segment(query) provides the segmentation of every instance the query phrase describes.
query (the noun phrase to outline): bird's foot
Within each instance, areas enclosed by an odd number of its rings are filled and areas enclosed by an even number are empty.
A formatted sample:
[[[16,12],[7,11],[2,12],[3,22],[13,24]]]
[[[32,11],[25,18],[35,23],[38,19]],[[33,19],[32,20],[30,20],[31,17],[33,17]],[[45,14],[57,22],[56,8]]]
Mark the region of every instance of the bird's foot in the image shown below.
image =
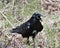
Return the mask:
[[[30,45],[30,42],[28,40],[26,44]]]

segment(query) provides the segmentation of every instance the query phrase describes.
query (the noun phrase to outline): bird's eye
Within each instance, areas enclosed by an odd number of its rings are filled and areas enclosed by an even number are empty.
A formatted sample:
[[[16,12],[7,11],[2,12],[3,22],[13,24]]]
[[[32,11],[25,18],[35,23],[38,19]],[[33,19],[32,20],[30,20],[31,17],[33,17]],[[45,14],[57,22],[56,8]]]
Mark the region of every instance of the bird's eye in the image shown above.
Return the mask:
[[[35,17],[38,19],[40,19],[40,16],[38,15]]]
[[[40,16],[37,17],[40,18]]]

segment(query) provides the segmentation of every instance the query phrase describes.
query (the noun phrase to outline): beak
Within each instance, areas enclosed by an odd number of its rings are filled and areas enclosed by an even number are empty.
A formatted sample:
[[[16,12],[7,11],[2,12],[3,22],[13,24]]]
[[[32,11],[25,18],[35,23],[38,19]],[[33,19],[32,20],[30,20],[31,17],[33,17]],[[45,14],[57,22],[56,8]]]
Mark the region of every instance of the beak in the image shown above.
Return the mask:
[[[41,21],[42,21],[41,17],[40,20]]]
[[[41,20],[42,22],[42,19]]]
[[[42,19],[43,15],[41,13],[41,17],[40,19],[42,22]]]

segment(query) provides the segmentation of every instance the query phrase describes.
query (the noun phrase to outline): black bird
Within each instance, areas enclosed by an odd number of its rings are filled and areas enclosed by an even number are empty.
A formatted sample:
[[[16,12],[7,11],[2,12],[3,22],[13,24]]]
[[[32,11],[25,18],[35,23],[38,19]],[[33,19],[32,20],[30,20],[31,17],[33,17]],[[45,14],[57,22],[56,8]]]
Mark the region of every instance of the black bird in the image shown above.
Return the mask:
[[[38,32],[42,31],[43,27],[43,26],[40,21],[42,20],[41,17],[42,15],[38,13],[34,13],[30,19],[24,23],[19,26],[17,26],[17,27],[12,29],[11,32],[13,33],[17,33],[22,35],[24,39],[26,36],[27,40],[28,45],[29,43],[29,38],[31,35],[34,42],[34,39]]]

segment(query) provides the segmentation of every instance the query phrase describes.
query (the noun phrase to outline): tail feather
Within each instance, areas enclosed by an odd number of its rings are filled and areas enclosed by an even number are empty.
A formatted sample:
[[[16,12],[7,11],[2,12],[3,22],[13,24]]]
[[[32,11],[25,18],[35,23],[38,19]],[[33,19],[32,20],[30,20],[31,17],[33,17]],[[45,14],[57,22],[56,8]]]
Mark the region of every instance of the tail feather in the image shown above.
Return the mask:
[[[20,31],[20,27],[19,26],[17,27],[12,29],[11,32],[14,33],[19,33]]]

